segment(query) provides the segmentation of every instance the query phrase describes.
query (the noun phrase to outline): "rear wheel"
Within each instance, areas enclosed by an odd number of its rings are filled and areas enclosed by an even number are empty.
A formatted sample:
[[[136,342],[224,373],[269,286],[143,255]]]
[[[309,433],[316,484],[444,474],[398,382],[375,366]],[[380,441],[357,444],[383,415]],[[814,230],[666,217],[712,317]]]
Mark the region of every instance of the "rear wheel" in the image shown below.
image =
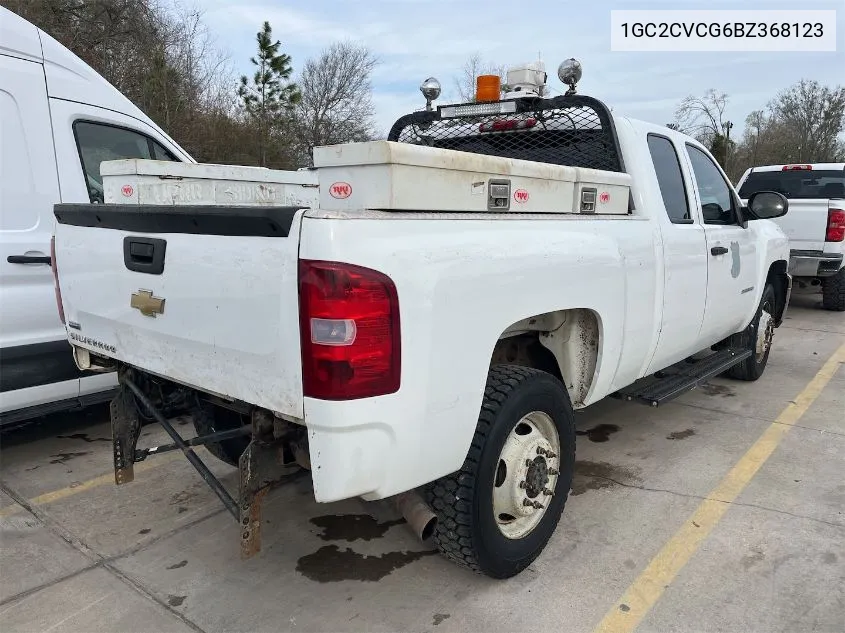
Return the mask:
[[[836,274],[822,279],[822,307],[827,310],[838,311],[845,311],[845,268],[839,270]]]
[[[441,553],[453,561],[494,578],[508,578],[521,572],[540,555],[557,526],[571,487],[575,452],[574,416],[567,392],[559,380],[546,372],[518,366],[500,365],[490,369],[478,422],[469,452],[461,469],[428,485],[426,489],[428,500],[438,517],[434,539]]]
[[[755,381],[762,375],[767,364],[775,327],[776,299],[774,288],[771,284],[767,283],[762,294],[761,301],[754,319],[745,330],[730,337],[728,342],[731,347],[749,348],[752,352],[750,357],[729,369],[726,373],[732,378],[748,381]]]
[[[193,415],[194,426],[198,436],[239,428],[244,425],[245,417],[234,411],[217,406],[205,405],[202,410],[205,415]],[[206,448],[217,458],[233,466],[238,467],[241,454],[247,449],[250,439],[248,435],[206,444]]]

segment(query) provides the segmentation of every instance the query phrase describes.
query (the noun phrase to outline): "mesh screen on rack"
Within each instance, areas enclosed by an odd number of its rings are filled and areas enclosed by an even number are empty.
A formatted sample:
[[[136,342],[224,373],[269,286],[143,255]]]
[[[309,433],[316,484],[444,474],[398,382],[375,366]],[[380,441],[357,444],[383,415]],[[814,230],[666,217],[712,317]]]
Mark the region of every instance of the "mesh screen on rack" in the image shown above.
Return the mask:
[[[419,112],[400,118],[391,130],[387,140],[467,152],[555,164],[620,172],[624,170],[610,113],[600,101],[580,95],[558,97],[551,99],[526,99],[517,101],[515,108],[508,103],[508,109],[516,111],[506,114],[441,117],[440,112],[452,114],[455,109],[446,105],[437,112]]]

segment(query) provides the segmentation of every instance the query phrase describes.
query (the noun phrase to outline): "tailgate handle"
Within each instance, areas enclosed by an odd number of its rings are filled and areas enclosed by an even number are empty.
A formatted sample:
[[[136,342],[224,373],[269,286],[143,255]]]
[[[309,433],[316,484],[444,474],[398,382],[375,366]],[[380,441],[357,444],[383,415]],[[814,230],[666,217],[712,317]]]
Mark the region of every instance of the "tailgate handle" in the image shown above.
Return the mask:
[[[166,246],[166,239],[126,236],[124,240],[124,262],[127,269],[132,271],[149,274],[162,274],[164,267],[164,262]]]

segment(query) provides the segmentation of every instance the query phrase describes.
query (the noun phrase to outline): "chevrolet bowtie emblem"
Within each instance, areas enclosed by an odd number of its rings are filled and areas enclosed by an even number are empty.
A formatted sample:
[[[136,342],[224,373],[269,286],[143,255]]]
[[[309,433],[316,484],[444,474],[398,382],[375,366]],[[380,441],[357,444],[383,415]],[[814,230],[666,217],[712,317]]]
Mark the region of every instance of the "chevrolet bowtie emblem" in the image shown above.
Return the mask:
[[[131,295],[130,307],[137,309],[144,315],[155,318],[157,314],[163,314],[164,309],[165,299],[153,296],[153,292],[146,290],[141,290]]]

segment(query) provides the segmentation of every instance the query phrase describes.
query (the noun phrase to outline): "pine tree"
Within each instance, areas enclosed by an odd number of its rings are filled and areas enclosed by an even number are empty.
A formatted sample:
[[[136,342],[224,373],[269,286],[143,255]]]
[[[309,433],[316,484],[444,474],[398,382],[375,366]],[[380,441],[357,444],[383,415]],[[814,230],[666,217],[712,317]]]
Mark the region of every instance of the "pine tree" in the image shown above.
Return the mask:
[[[265,21],[261,30],[256,35],[258,54],[250,60],[256,67],[251,83],[246,74],[241,77],[238,93],[246,113],[258,122],[260,166],[267,166],[267,149],[274,136],[283,126],[285,120],[300,100],[300,93],[296,84],[290,80],[293,73],[290,56],[280,52],[280,40],[272,41],[272,30],[269,22]]]

